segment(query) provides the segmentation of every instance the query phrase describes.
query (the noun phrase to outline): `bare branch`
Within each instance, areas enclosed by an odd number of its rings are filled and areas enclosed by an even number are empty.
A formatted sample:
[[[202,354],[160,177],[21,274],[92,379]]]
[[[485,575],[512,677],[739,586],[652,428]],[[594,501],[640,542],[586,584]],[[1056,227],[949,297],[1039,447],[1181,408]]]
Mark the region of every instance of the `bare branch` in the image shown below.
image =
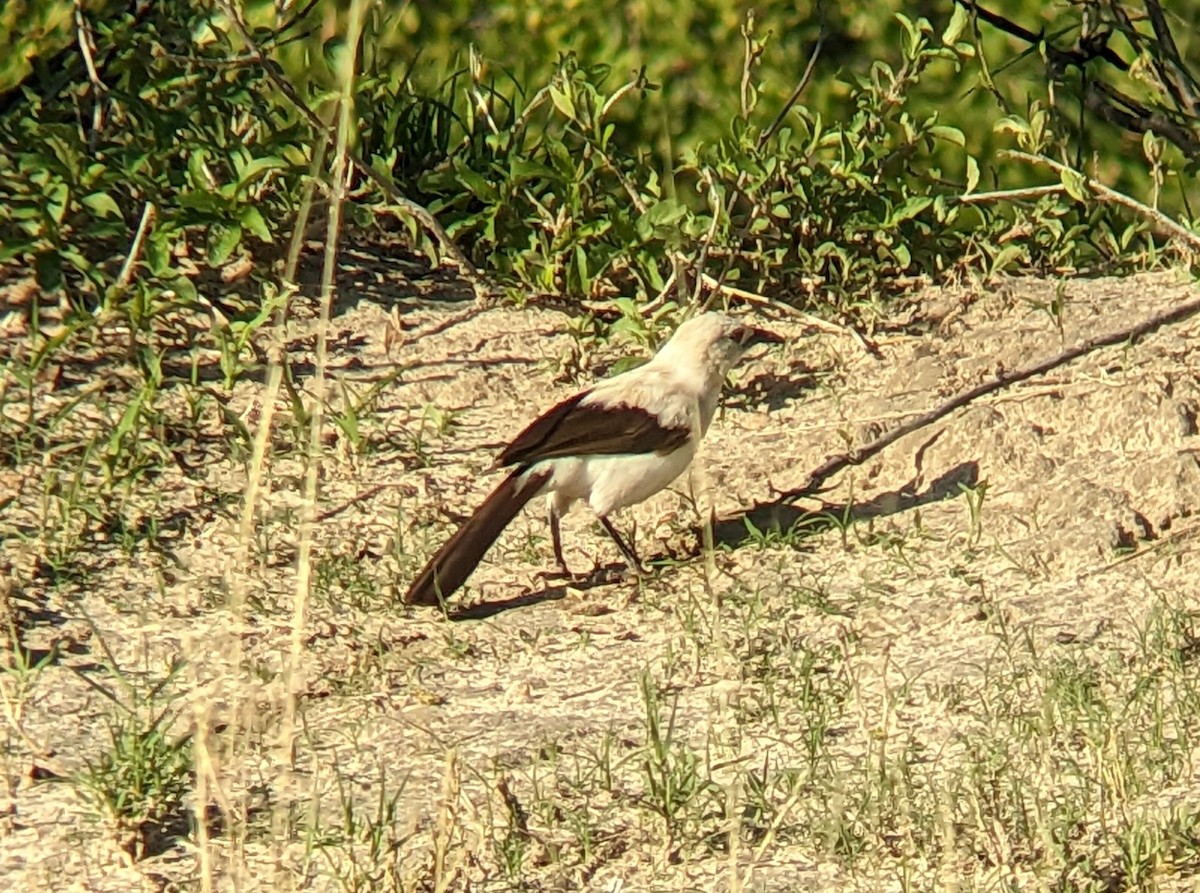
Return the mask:
[[[1173,71],[1169,73],[1160,68],[1160,76],[1178,104],[1182,106],[1187,113],[1194,116],[1196,112],[1196,100],[1189,87],[1197,87],[1196,82],[1184,64],[1162,9],[1157,0],[1144,0],[1147,15],[1150,20],[1163,55]],[[1160,63],[1156,54],[1155,63]]]
[[[1120,192],[1061,163],[1047,157],[1014,150],[1006,150],[1003,154],[1014,158],[1049,167],[1059,174],[1067,173],[1082,177],[1087,186],[1099,200],[1121,205],[1133,211],[1145,219],[1161,233],[1179,239],[1192,251],[1200,252],[1200,235],[1186,228],[1162,212],[1144,204]]]
[[[956,0],[957,3],[970,11],[989,24],[1004,32],[1036,46],[1044,42],[1047,55],[1050,61],[1061,68],[1073,66],[1081,68],[1094,59],[1100,59],[1123,71],[1128,71],[1131,65],[1101,40],[1092,40],[1080,45],[1077,49],[1066,50],[1056,47],[1045,40],[1044,30],[1035,34],[1003,16],[982,7],[974,0]]]
[[[1200,313],[1200,298],[1196,298],[1128,327],[1089,339],[1048,359],[1011,372],[1001,370],[991,379],[960,393],[934,409],[920,414],[860,448],[830,457],[811,473],[802,486],[778,494],[780,501],[789,502],[819,493],[830,478],[848,467],[861,464],[904,436],[929,426],[981,397],[1022,381],[1044,374],[1101,348],[1125,343],[1150,334],[1167,325],[1178,323]]]

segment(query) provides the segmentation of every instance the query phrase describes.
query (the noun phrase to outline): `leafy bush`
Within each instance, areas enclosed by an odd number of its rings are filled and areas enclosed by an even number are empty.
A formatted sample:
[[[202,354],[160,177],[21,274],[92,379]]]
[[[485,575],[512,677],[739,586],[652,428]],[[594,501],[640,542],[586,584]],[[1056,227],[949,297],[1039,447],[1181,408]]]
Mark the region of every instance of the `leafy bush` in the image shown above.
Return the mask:
[[[466,71],[445,82],[436,97],[418,98],[411,80],[389,94],[374,92],[363,106],[375,164],[389,168],[406,192],[431,207],[479,265],[515,288],[580,296],[631,293],[642,301],[659,293],[683,270],[740,285],[769,298],[841,312],[875,307],[881,297],[973,271],[984,276],[1006,269],[1057,272],[1104,264],[1110,270],[1143,264],[1144,228],[1083,197],[1064,201],[1061,189],[1035,191],[1035,201],[974,202],[985,165],[965,152],[967,136],[937,113],[914,114],[912,98],[927,80],[961,75],[974,47],[959,40],[965,22],[960,20],[939,44],[929,21],[897,17],[902,55],[896,66],[880,61],[849,80],[845,112],[827,117],[799,104],[767,126],[759,121],[756,67],[767,48],[746,28],[744,106],[722,139],[700,146],[675,167],[662,171],[649,151],[622,153],[614,139],[614,113],[626,104],[641,112],[653,86],[641,76],[612,88],[607,66],[584,66],[571,55],[563,57],[548,84],[510,99],[474,55]],[[1031,124],[1012,116],[1003,123],[1029,152],[1048,151],[1056,137],[1035,105]],[[416,152],[401,155],[384,136],[418,118],[430,122]],[[943,173],[946,163],[962,172],[957,179]]]
[[[81,307],[96,308],[117,282],[140,219],[148,214],[150,224],[143,246],[146,273],[187,304],[197,291],[176,259],[196,255],[208,268],[220,268],[246,238],[271,243],[277,224],[288,219],[302,166],[304,134],[293,115],[272,98],[261,66],[229,63],[241,51],[205,8],[173,0],[154,4],[141,17],[133,12],[93,24],[97,45],[108,48],[96,62],[102,81],[84,80],[60,86],[26,84],[22,101],[0,118],[0,142],[16,149],[0,156],[0,260],[32,261],[41,289],[50,293],[64,289]]]

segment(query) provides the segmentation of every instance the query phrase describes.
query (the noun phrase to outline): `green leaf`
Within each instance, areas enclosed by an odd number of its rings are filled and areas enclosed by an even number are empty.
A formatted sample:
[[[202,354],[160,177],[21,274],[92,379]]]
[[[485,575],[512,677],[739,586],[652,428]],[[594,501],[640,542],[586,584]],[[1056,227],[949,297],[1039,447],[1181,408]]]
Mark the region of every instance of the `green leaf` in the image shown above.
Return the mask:
[[[69,187],[65,183],[55,180],[44,189],[45,205],[46,210],[55,223],[61,224],[65,213],[70,193]]]
[[[590,284],[588,273],[587,255],[582,246],[576,244],[574,253],[575,257],[575,272],[578,279],[578,283],[581,295],[589,292]]]
[[[617,360],[613,365],[611,369],[611,374],[614,375],[626,372],[645,364],[646,360],[642,357],[630,356],[627,355]]]
[[[120,209],[114,199],[105,192],[95,192],[80,199],[81,203],[101,217],[112,217],[123,219]]]
[[[237,190],[241,191],[266,172],[272,170],[285,169],[289,166],[283,159],[275,156],[266,156],[268,157],[257,158],[251,161],[240,170],[238,175]]]
[[[1023,119],[1015,116],[1005,116],[996,121],[993,127],[993,131],[997,133],[1011,133],[1017,136],[1018,138],[1029,135],[1030,131],[1029,123]]]
[[[516,183],[531,179],[544,179],[554,182],[561,182],[562,178],[553,168],[540,161],[514,155],[513,159],[510,164],[510,179]]]
[[[198,293],[195,284],[189,279],[183,276],[179,276],[171,280],[168,284],[171,291],[173,291],[177,299],[186,304],[194,304],[198,299]]]
[[[991,272],[993,274],[1001,272],[1024,253],[1024,249],[1018,245],[1007,245],[997,253],[993,260]]]
[[[951,19],[943,33],[941,39],[944,45],[950,46],[956,43],[965,31],[970,20],[965,5],[955,2]]]
[[[640,311],[637,302],[630,298],[626,297],[618,297],[613,300],[613,304],[624,318],[641,320]]]
[[[456,157],[454,166],[458,181],[464,186],[477,198],[488,203],[495,203],[498,199],[498,194],[496,190],[482,175],[468,167],[466,163]]]
[[[67,264],[86,276],[93,272],[94,266],[92,262],[82,253],[77,245],[68,244],[63,247],[59,253],[61,261]]]
[[[1088,192],[1086,182],[1086,178],[1080,173],[1076,171],[1068,169],[1062,169],[1060,176],[1063,187],[1072,198],[1080,202],[1086,202],[1088,197]]]
[[[687,207],[676,199],[666,199],[655,203],[650,207],[641,219],[651,226],[669,226],[675,224],[687,214]]]
[[[187,167],[189,178],[193,187],[199,189],[207,189],[211,185],[209,176],[206,172],[205,165],[207,158],[207,151],[202,148],[198,148],[188,154]]]
[[[228,226],[214,225],[210,231],[209,238],[208,261],[214,267],[224,264],[239,244],[243,235],[242,227],[238,225]]]
[[[22,255],[31,249],[35,243],[32,239],[23,239],[17,240],[9,238],[0,243],[0,262],[5,262],[21,255]]]
[[[269,243],[273,241],[271,233],[262,215],[256,206],[249,205],[242,208],[239,217],[241,225],[261,240]]]
[[[171,259],[171,233],[159,230],[155,230],[146,241],[144,250],[146,261],[151,273],[156,276],[163,276],[170,269]]]
[[[892,210],[885,223],[885,227],[893,227],[904,221],[912,219],[921,213],[933,203],[933,196],[910,196],[902,205]]]
[[[965,137],[962,131],[957,128],[946,125],[935,125],[930,128],[930,133],[935,137],[944,140],[960,147],[965,147],[966,143]]]
[[[964,195],[972,193],[978,184],[980,177],[980,171],[978,163],[972,156],[967,156],[966,161],[966,187]]]
[[[688,213],[686,206],[674,199],[665,199],[650,206],[646,212],[637,221],[637,231],[640,238],[644,240],[654,238],[660,229],[675,227]]]
[[[227,204],[219,195],[213,192],[196,190],[179,194],[178,201],[180,207],[213,213],[223,210]]]
[[[577,119],[574,103],[569,93],[557,87],[551,86],[549,91],[553,103],[560,113],[569,119],[573,121]]]

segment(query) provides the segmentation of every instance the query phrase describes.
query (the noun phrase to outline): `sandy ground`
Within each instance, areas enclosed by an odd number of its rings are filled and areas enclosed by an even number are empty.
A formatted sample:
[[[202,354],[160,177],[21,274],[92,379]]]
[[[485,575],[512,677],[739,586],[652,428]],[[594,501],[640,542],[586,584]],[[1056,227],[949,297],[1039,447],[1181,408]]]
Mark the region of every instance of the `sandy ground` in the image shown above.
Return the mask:
[[[440,838],[456,854],[450,889],[510,889],[487,836],[505,822],[504,787],[521,803],[588,803],[596,822],[592,851],[561,867],[552,834],[538,836],[524,881],[529,889],[726,889],[739,854],[663,853],[662,834],[629,790],[563,779],[606,747],[632,752],[647,733],[642,677],[654,679],[680,740],[704,755],[718,785],[739,765],[791,765],[803,752],[806,702],[789,694],[775,717],[763,719],[754,655],[791,647],[840,667],[854,684],[829,738],[849,755],[893,727],[896,739],[936,754],[963,730],[947,693],[980,677],[1003,624],[1051,655],[1081,644],[1120,655],[1132,629],[1164,594],[1198,609],[1196,535],[1200,498],[1200,321],[1188,321],[987,397],[835,478],[819,499],[779,500],[827,457],[868,439],[1003,369],[1017,368],[1191,298],[1195,288],[1173,274],[1065,283],[1061,317],[1049,313],[1057,283],[1018,280],[984,291],[930,292],[878,334],[877,358],[848,336],[813,331],[792,317],[754,317],[789,338],[786,346],[755,353],[735,373],[692,476],[620,519],[657,568],[652,580],[562,585],[539,577],[552,561],[542,510],[527,510],[504,535],[446,616],[397,604],[411,573],[500,478],[487,470],[498,448],[539,412],[644,347],[580,336],[581,322],[553,308],[466,310],[466,304],[364,300],[340,306],[331,335],[334,405],[374,394],[360,418],[361,446],[332,426],[322,474],[314,595],[298,639],[291,627],[302,469],[284,401],[251,567],[235,567],[245,456],[201,437],[178,447],[190,460],[158,475],[128,501],[159,521],[163,548],[122,551],[110,536],[86,539],[73,559],[77,574],[54,580],[37,559],[47,457],[5,470],[8,604],[26,649],[63,649],[35,681],[4,741],[7,796],[0,800],[0,871],[15,890],[197,889],[204,864],[191,844],[131,861],[69,785],[34,781],[37,770],[76,771],[103,746],[119,689],[98,640],[135,679],[162,678],[172,657],[182,656],[178,723],[204,729],[216,789],[248,817],[241,836],[215,831],[208,848],[221,889],[352,889],[329,860],[306,861],[303,837],[278,834],[283,815],[294,830],[318,812],[336,826],[339,789],[372,809],[381,788],[396,794],[394,874],[360,889],[434,889],[420,881]],[[898,882],[877,863],[851,868],[817,855],[809,842],[780,834],[755,862],[754,883],[781,890],[892,889]],[[281,669],[296,642],[303,677],[297,773],[284,775],[273,747],[283,698]],[[584,509],[564,523],[568,563],[580,572],[619,564],[619,555]],[[248,381],[221,398],[253,430],[260,382]],[[245,622],[219,609],[244,571],[249,605]],[[715,551],[704,551],[699,517],[715,510]],[[304,352],[311,318],[297,320],[293,351]],[[67,374],[53,400],[83,387]]]

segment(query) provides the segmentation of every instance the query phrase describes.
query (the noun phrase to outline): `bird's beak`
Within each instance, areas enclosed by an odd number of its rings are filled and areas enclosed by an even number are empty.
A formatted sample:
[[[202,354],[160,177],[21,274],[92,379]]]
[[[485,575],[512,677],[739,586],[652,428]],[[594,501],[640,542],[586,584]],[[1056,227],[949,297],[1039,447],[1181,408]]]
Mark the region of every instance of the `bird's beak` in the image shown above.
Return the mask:
[[[771,331],[751,326],[741,326],[734,332],[734,337],[744,351],[757,345],[781,344],[785,343],[785,338]]]

